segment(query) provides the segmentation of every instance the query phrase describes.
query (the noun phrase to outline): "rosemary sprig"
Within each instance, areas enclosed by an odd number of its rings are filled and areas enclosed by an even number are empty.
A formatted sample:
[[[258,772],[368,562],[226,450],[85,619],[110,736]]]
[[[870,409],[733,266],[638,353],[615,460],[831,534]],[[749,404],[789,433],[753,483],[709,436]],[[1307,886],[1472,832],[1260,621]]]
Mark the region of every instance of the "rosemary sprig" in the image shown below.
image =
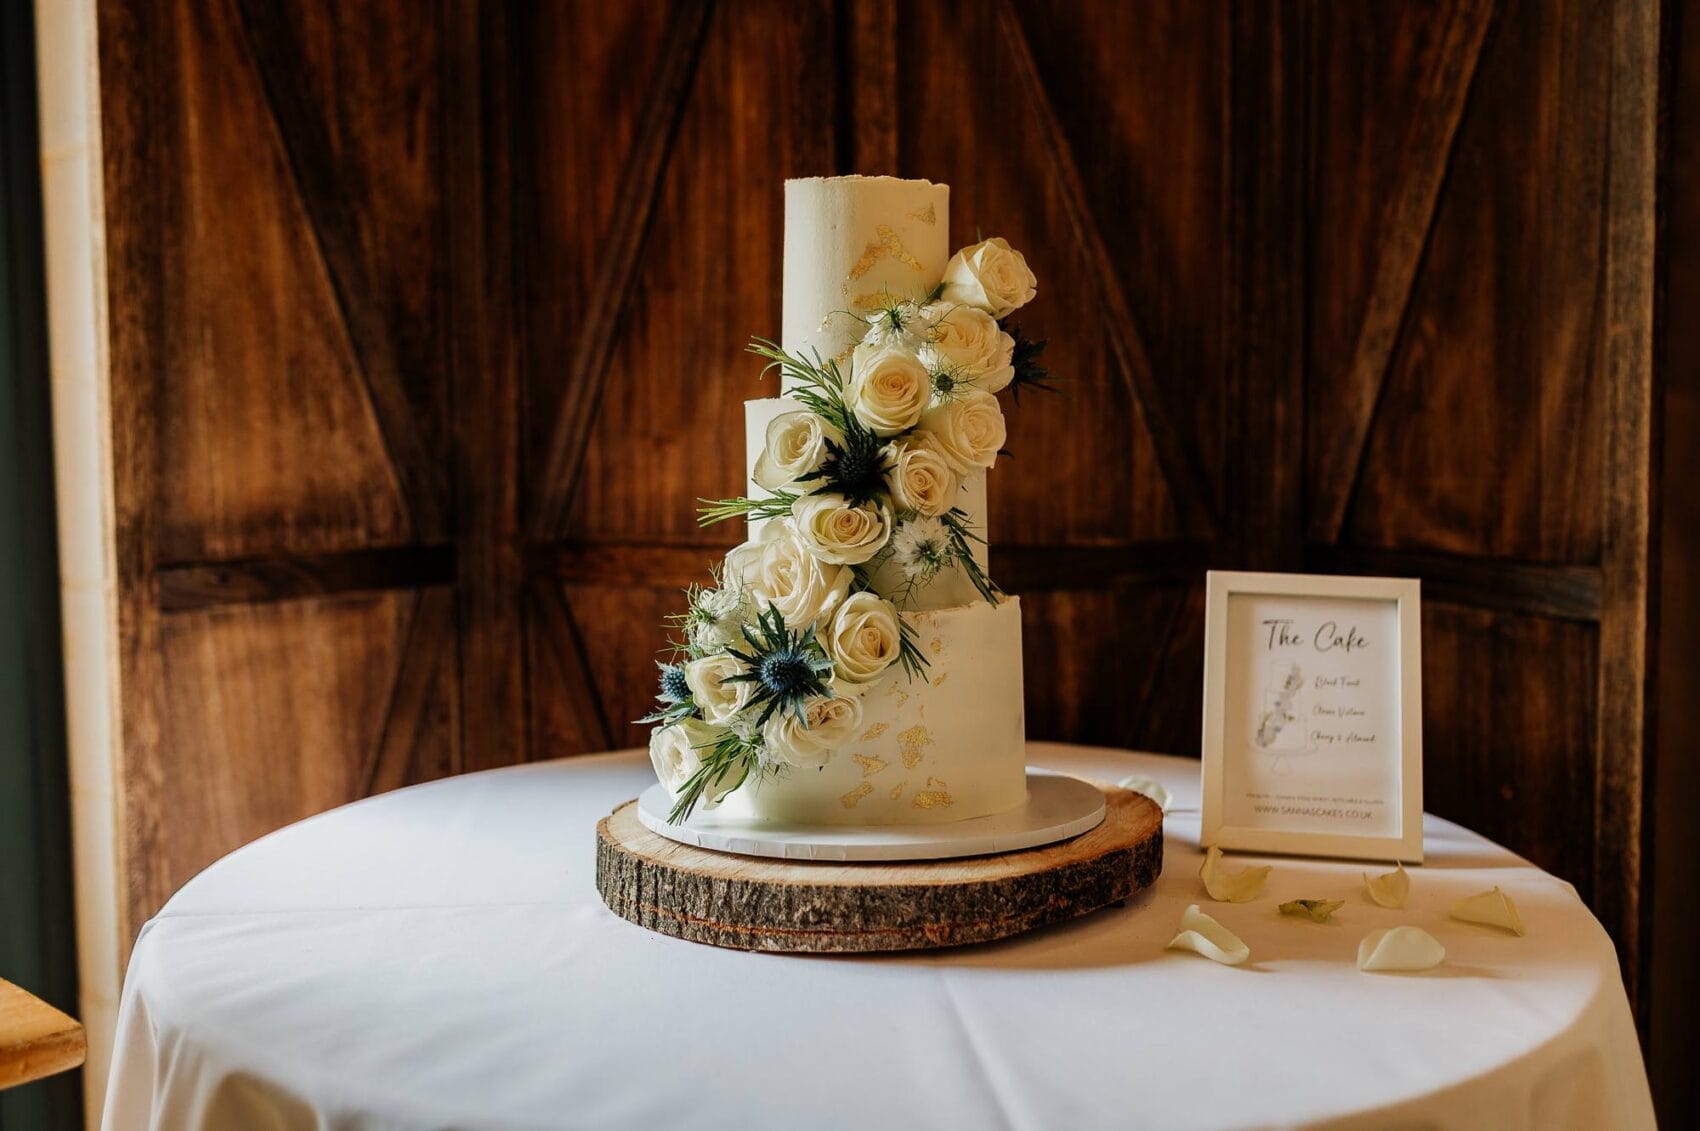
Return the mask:
[[[738,789],[754,774],[759,773],[759,746],[745,741],[730,731],[721,734],[712,742],[694,748],[704,752],[699,768],[688,778],[676,797],[668,819],[670,824],[678,824],[687,819],[704,793],[712,789],[717,795]]]
[[[794,492],[776,491],[769,497],[761,499],[742,497],[718,500],[699,498],[699,525],[704,527],[735,518],[769,519],[790,515],[792,505],[800,496]]]
[[[970,541],[984,543],[984,538],[973,532],[967,523],[967,514],[960,508],[954,508],[939,517],[948,532],[952,555],[956,558],[961,569],[983,599],[992,604],[997,604],[1001,590],[987,575],[974,558]]]

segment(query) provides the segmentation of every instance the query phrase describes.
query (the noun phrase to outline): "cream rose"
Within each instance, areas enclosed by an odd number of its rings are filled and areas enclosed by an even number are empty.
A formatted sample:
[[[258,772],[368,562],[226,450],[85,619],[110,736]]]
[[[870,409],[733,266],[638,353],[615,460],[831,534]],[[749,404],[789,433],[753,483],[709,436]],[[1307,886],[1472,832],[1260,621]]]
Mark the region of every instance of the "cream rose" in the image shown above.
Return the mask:
[[[890,466],[887,479],[897,506],[934,518],[951,509],[958,500],[959,480],[956,472],[940,451],[929,433],[919,430],[899,442],[887,445],[883,454]]]
[[[714,742],[717,736],[714,729],[694,718],[687,718],[677,723],[652,730],[649,745],[651,761],[659,780],[670,793],[676,795],[700,768],[702,763],[701,750]]]
[[[684,677],[694,701],[701,710],[706,722],[723,726],[748,704],[755,688],[751,682],[727,682],[731,678],[745,673],[745,664],[725,652],[691,661],[684,667]]]
[[[825,561],[801,538],[792,519],[772,519],[764,524],[758,540],[744,543],[727,554],[726,573],[739,579],[741,590],[757,611],[772,605],[790,628],[801,629],[816,621],[825,619],[848,594],[853,575],[847,565]]]
[[[834,663],[834,689],[841,694],[858,694],[874,682],[900,655],[901,641],[900,624],[895,606],[874,593],[865,591],[851,595],[840,605],[829,628],[822,638],[823,647]]]
[[[763,727],[763,738],[768,759],[799,768],[818,768],[824,766],[839,749],[852,741],[861,726],[862,708],[859,699],[844,697],[816,699],[807,706],[803,722],[787,711],[776,711]]]
[[[828,455],[827,442],[842,444],[842,435],[820,417],[810,411],[793,411],[780,414],[767,424],[763,451],[757,461],[754,472],[754,482],[770,491],[778,490],[819,469]]]
[[[888,542],[891,526],[891,514],[886,506],[872,502],[852,506],[844,496],[833,492],[801,496],[792,506],[792,517],[798,539],[812,553],[823,561],[845,566],[860,564],[872,558]]]
[[[967,475],[976,469],[991,469],[1006,440],[1005,422],[996,398],[987,392],[975,388],[955,396],[929,410],[921,420],[921,429],[928,433],[942,455],[959,474]]]
[[[1007,386],[1013,378],[1013,338],[1001,329],[992,316],[972,306],[959,305],[949,309],[935,324],[932,337],[921,352],[920,358],[931,370],[947,372],[988,392],[997,393]]]
[[[947,265],[943,277],[945,298],[982,309],[994,318],[1001,319],[1033,299],[1036,294],[1036,278],[1022,255],[1001,238],[991,238],[967,247],[956,253]]]
[[[860,422],[880,436],[896,435],[914,426],[927,406],[931,396],[931,383],[928,371],[915,355],[901,348],[858,346],[852,356],[853,373],[844,393],[846,405]]]

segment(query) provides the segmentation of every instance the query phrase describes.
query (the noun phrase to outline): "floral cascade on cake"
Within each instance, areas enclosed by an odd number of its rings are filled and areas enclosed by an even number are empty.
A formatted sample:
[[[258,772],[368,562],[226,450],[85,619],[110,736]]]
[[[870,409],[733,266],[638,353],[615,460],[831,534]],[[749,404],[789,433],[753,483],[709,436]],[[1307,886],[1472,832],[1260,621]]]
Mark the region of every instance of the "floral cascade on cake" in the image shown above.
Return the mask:
[[[746,404],[750,486],[744,497],[704,502],[702,522],[747,519],[750,538],[727,554],[709,585],[690,588],[662,674],[649,751],[678,823],[700,805],[738,819],[840,824],[959,821],[1015,808],[1026,800],[1019,605],[989,578],[986,563],[986,475],[1002,454],[1007,433],[998,394],[1049,387],[1038,343],[1025,338],[1009,317],[1036,295],[1036,280],[1021,254],[1001,238],[982,239],[948,256],[948,186],[890,178],[840,177],[787,181],[783,342],[756,339],[750,348],[780,375],[783,395]]]

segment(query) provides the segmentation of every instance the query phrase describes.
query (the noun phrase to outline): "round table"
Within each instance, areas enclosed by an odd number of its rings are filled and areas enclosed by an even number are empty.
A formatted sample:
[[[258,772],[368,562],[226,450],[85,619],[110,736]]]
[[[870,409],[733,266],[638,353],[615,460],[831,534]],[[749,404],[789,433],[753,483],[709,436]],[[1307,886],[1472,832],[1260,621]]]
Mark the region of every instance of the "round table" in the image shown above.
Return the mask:
[[[1031,762],[1104,782],[1148,774],[1172,791],[1163,878],[1128,906],[986,947],[871,957],[790,956],[719,950],[650,933],[609,913],[594,890],[594,823],[653,779],[641,752],[621,752],[475,774],[389,793],[301,822],[237,851],[188,883],[142,931],[127,974],[106,1109],[107,1128],[798,1128],[1653,1127],[1647,1082],[1612,946],[1570,886],[1467,830],[1429,816],[1426,867],[1414,870],[1409,906],[1385,911],[1364,899],[1358,864],[1276,858],[1267,894],[1249,905],[1210,904],[1198,879],[1198,763],[1152,755],[1033,743]],[[1422,926],[1447,945],[1447,963],[1425,975],[1366,975],[1355,968],[1357,942],[1370,929],[1406,923]],[[1252,962],[1234,969],[1164,947],[1191,902],[1200,902],[1251,945]],[[1514,897],[1530,932],[1525,939],[1446,918],[1453,899],[1497,884]],[[1298,897],[1347,899],[1331,925],[1279,916],[1276,903]]]

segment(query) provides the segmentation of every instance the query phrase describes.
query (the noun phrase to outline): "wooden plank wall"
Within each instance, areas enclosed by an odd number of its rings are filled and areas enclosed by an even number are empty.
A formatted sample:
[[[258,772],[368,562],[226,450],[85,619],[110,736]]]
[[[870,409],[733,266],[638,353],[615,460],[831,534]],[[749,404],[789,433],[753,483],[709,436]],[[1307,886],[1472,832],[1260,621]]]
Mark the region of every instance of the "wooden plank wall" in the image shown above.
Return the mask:
[[[994,569],[1023,600],[1033,735],[1189,753],[1197,750],[1203,569],[1212,566],[1390,573],[1423,578],[1430,805],[1573,881],[1618,941],[1629,983],[1644,1002],[1646,728],[1659,28],[1658,0],[1550,4],[1511,0],[1384,4],[960,0],[676,0],[673,4],[427,5],[229,0],[100,1],[118,549],[122,581],[124,931],[129,935],[193,871],[256,834],[362,794],[448,773],[640,742],[659,621],[731,535],[695,527],[692,500],[742,484],[742,401],[766,393],[741,345],[778,325],[783,177],[888,170],[951,183],[955,235],[998,232],[1029,253],[1042,284],[1026,328],[1049,339],[1066,395],[1029,398],[1011,418],[1015,461],[993,480]]]

